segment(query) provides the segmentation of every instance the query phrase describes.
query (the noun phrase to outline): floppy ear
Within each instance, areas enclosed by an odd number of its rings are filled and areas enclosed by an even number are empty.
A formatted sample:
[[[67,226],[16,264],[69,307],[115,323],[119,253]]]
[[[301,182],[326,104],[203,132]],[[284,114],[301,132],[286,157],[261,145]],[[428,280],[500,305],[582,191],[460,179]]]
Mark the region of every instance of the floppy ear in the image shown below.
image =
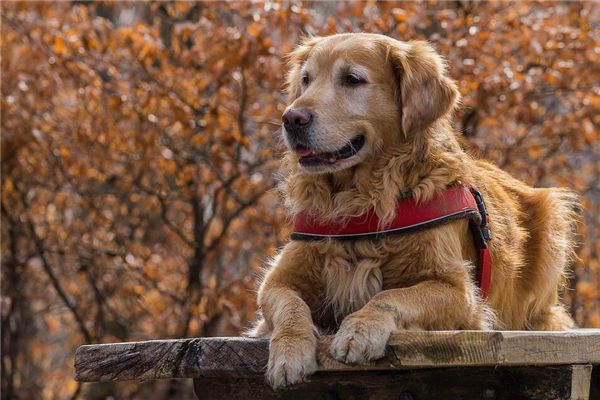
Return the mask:
[[[288,71],[286,78],[286,91],[288,95],[288,104],[300,96],[301,92],[301,83],[300,72],[303,64],[307,59],[309,54],[312,49],[322,38],[320,37],[308,37],[302,41],[302,43],[287,55]]]
[[[390,50],[390,59],[393,65],[398,80],[399,98],[402,115],[402,127],[405,135],[410,135],[423,130],[430,126],[433,122],[453,111],[459,100],[459,93],[454,81],[446,76],[446,66],[444,61],[431,45],[423,41],[411,41],[406,43],[398,42],[394,43]]]

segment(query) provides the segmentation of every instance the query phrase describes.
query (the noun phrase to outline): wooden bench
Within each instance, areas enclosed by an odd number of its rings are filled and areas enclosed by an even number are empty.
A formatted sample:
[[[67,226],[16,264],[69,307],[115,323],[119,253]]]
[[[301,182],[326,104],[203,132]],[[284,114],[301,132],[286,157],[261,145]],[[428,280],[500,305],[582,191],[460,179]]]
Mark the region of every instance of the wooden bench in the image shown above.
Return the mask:
[[[327,350],[331,337],[323,337],[320,342],[319,371],[307,382],[275,392],[265,384],[264,375],[268,358],[268,340],[241,338],[204,338],[89,345],[78,347],[75,357],[76,380],[83,382],[188,378],[194,379],[195,393],[199,399],[379,399],[383,400],[460,399],[511,400],[515,399],[574,400],[600,400],[600,330],[585,329],[563,332],[503,331],[471,331],[397,332],[390,339],[385,358],[364,366],[349,366],[332,359]]]

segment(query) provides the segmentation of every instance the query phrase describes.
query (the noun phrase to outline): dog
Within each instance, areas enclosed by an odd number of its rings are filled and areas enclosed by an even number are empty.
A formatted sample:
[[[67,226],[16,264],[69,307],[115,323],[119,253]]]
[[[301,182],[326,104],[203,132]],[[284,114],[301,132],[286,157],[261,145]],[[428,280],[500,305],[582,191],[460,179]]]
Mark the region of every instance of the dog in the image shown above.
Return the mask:
[[[334,358],[347,364],[361,364],[382,357],[390,334],[397,330],[474,330],[495,329],[566,330],[575,325],[559,298],[573,250],[573,226],[577,196],[565,189],[530,187],[491,164],[465,153],[449,120],[460,101],[456,83],[447,74],[444,60],[427,41],[399,41],[382,35],[361,33],[308,38],[290,54],[287,84],[289,104],[283,115],[283,136],[287,149],[283,164],[286,168],[280,187],[286,208],[293,218],[306,213],[319,222],[339,224],[370,212],[384,225],[396,217],[399,196],[403,195],[422,205],[456,183],[477,189],[486,204],[492,238],[488,243],[492,264],[489,292],[484,298],[475,278],[478,255],[468,219],[460,219],[404,234],[352,240],[291,240],[273,259],[259,287],[258,303],[261,316],[249,336],[271,338],[266,380],[275,388],[302,382],[317,369],[318,335],[335,333],[329,350]]]

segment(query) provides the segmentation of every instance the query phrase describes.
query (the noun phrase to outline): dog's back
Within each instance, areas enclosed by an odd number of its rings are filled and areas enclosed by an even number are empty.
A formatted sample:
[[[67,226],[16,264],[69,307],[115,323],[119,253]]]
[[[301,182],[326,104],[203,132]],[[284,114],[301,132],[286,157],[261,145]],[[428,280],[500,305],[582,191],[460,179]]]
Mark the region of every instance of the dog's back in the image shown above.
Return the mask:
[[[474,174],[478,184],[478,188],[484,192],[492,218],[492,229],[494,237],[491,243],[492,247],[510,245],[511,251],[495,252],[506,259],[496,265],[512,265],[512,269],[495,269],[493,273],[500,274],[510,273],[512,279],[494,281],[510,283],[510,287],[497,287],[491,298],[491,304],[498,314],[499,327],[513,329],[557,330],[573,328],[573,321],[558,301],[559,291],[563,288],[569,263],[573,256],[574,223],[577,219],[576,211],[578,202],[576,195],[567,190],[558,188],[533,188],[518,180],[495,166],[483,161],[475,161],[478,171]]]

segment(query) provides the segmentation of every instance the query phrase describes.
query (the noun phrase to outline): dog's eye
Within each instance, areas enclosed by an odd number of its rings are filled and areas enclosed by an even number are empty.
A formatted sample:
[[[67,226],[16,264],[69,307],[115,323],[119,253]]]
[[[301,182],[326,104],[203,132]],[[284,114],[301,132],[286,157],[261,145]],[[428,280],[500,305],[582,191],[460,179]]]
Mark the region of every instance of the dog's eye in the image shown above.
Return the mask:
[[[364,79],[354,74],[350,73],[345,76],[344,81],[345,84],[350,86],[354,86],[359,85],[366,82]]]
[[[308,75],[303,75],[301,78],[302,85],[306,86],[310,83],[310,79]]]

